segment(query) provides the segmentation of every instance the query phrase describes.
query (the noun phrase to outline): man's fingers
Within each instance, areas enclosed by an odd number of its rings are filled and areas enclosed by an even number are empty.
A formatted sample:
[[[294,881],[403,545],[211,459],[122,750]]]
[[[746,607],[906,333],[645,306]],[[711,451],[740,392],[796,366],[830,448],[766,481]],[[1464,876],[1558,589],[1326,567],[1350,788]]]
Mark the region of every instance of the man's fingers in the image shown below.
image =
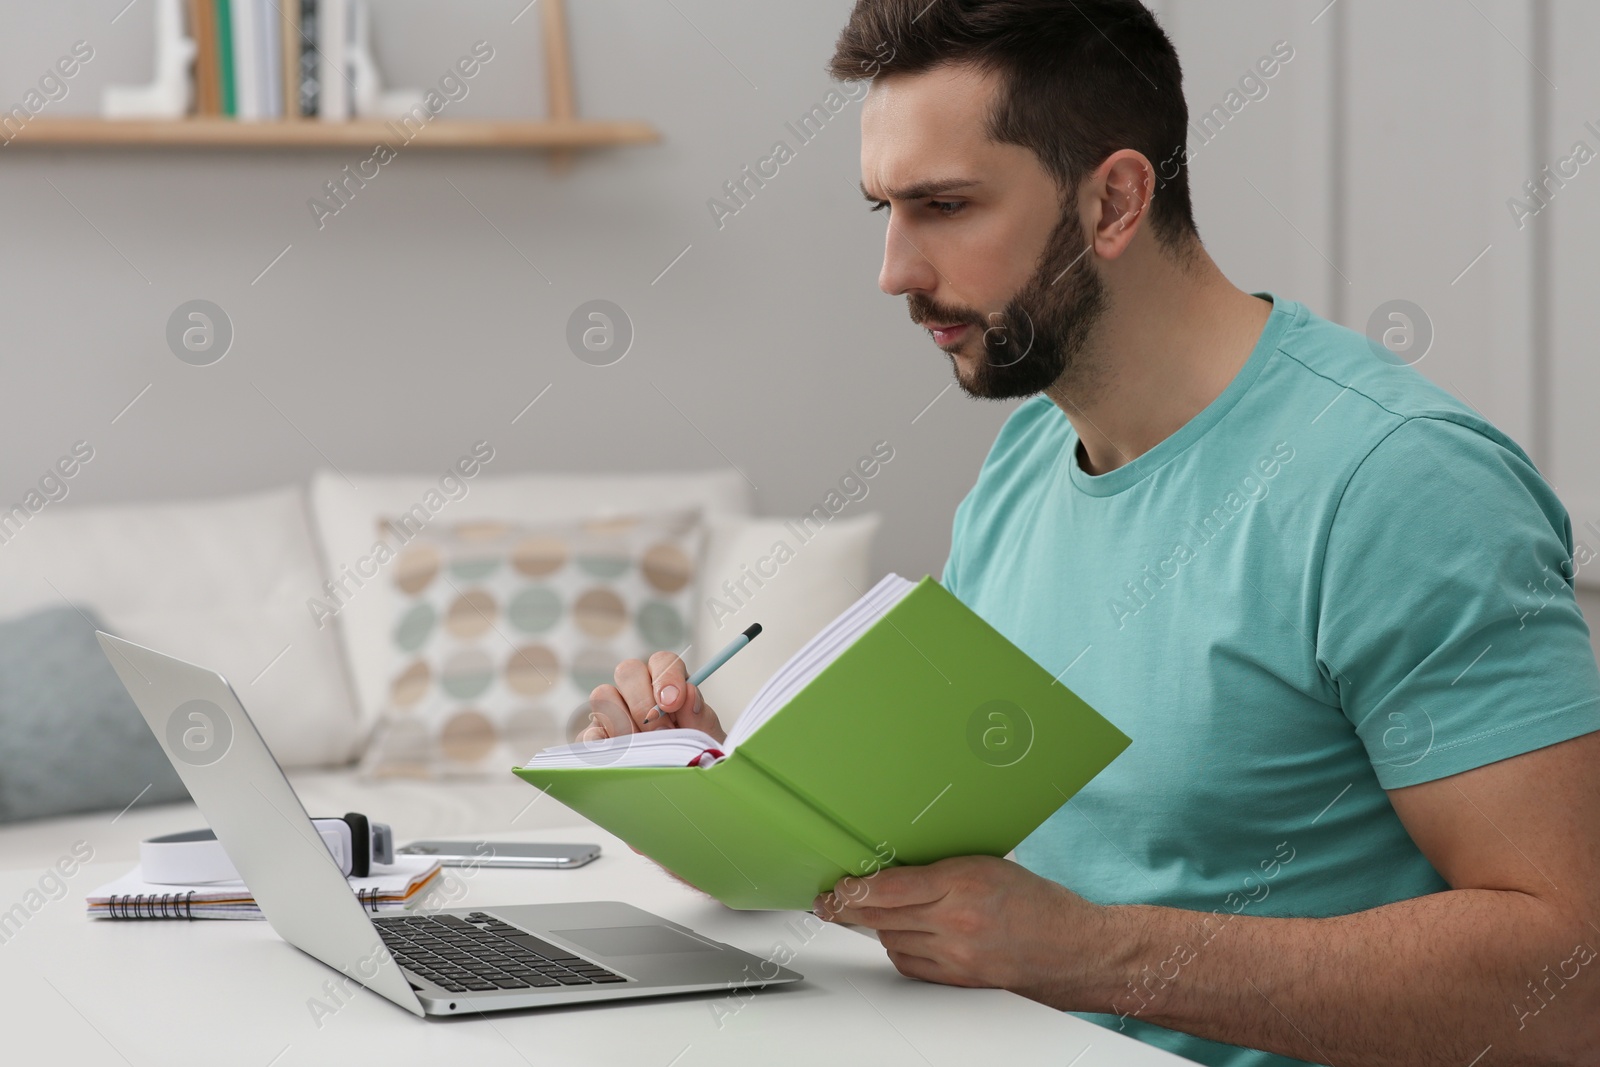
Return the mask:
[[[589,705],[593,725],[585,729],[579,738],[596,739],[591,736],[584,738],[585,734],[597,727],[604,732],[599,737],[611,737],[636,732],[636,726],[628,710],[627,705],[617,688],[611,685],[602,685],[591,691]]]
[[[685,694],[681,700],[681,706],[676,715],[677,724],[682,727],[699,729],[703,723],[714,716],[706,704],[702,693],[698,687],[685,682],[684,686]]]
[[[698,688],[689,683],[683,660],[673,652],[654,653],[648,663],[638,659],[623,660],[614,668],[615,685],[602,685],[591,692],[591,711],[596,725],[604,729],[604,736],[676,727],[698,728],[721,737],[714,711],[707,706]]]
[[[886,950],[889,960],[904,977],[932,983],[962,985],[971,984],[953,980],[942,966],[934,960],[915,955]]]
[[[894,931],[930,934],[938,932],[938,924],[930,913],[928,906],[919,905],[902,908],[882,908],[878,907],[847,905],[843,907],[831,907],[822,909],[820,916],[832,922],[868,928],[880,932]]]
[[[936,963],[939,959],[940,939],[937,934],[918,930],[883,930],[877,932],[879,942],[891,956],[897,955],[920,958],[926,963]]]
[[[671,715],[686,707],[691,707],[688,698],[687,668],[681,658],[675,652],[659,651],[651,656],[648,662],[648,671],[651,678],[653,702],[661,709],[648,725],[654,726],[658,719]]]
[[[879,908],[904,908],[936,902],[946,896],[947,888],[939,876],[926,867],[906,866],[882,869],[865,878],[849,875],[839,881],[831,892],[818,898],[817,904],[829,909],[870,907]]]
[[[650,670],[643,660],[630,659],[619,662],[614,673],[616,687],[625,703],[635,730],[658,729],[669,724],[658,715],[647,724],[643,721],[655,703],[655,695],[651,683]]]

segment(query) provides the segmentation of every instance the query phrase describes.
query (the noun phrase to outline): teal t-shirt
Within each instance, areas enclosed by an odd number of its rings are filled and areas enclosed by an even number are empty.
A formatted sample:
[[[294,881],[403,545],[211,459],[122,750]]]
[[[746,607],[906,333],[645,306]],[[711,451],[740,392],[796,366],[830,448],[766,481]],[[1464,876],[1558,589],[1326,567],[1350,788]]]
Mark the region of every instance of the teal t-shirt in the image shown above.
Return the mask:
[[[1572,587],[1572,532],[1566,511],[1519,446],[1416,370],[1379,357],[1364,337],[1313,315],[1303,305],[1278,299],[1256,347],[1229,387],[1180,430],[1122,468],[1091,477],[1077,463],[1078,438],[1066,416],[1045,396],[1027,400],[1009,417],[956,515],[944,585],[1128,735],[1131,747],[1016,849],[1020,863],[1097,903],[1162,904],[1211,916],[1191,940],[1159,956],[1106,1012],[1081,1016],[1204,1064],[1253,1067],[1301,1062],[1183,1034],[1139,1020],[1141,1003],[1205,953],[1233,916],[1343,915],[1450,888],[1409,837],[1384,791],[1438,779],[1600,729],[1600,677]]]

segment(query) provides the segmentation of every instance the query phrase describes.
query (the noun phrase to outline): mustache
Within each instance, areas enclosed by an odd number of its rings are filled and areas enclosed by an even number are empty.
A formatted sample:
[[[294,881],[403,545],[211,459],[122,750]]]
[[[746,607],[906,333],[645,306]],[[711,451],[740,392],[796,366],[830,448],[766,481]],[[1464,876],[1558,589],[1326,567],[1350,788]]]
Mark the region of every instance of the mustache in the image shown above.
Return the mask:
[[[955,308],[937,304],[921,294],[910,294],[907,299],[908,311],[913,322],[919,326],[924,326],[928,323],[947,325],[967,324],[977,326],[983,326],[986,320],[982,315],[970,309]]]

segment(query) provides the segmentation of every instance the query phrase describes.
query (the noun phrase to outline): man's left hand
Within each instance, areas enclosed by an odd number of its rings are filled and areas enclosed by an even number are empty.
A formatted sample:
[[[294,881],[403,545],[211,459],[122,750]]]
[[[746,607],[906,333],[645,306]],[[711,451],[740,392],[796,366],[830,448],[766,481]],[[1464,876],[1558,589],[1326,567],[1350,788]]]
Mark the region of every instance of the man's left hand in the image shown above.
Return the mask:
[[[1095,904],[1011,861],[987,856],[968,856],[942,860],[929,865],[887,868],[864,878],[849,876],[814,901],[814,911],[824,920],[855,924],[875,930],[895,967],[907,977],[950,985],[1004,988],[1037,1001],[1072,1010],[1105,990],[1104,968],[1109,952],[1110,909]]]

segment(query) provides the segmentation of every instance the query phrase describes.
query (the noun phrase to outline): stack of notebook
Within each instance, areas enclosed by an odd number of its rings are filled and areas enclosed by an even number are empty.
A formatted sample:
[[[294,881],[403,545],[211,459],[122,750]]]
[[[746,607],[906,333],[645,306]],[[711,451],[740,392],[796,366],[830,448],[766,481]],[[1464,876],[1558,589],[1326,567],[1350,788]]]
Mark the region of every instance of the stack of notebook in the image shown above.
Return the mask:
[[[123,877],[96,890],[87,900],[89,917],[104,919],[262,919],[262,913],[244,883],[239,881],[189,885],[156,884],[144,881],[139,867]],[[419,901],[441,870],[440,862],[423,857],[397,856],[394,864],[372,864],[373,875],[349,878],[349,885],[363,905],[373,912],[394,911]]]

